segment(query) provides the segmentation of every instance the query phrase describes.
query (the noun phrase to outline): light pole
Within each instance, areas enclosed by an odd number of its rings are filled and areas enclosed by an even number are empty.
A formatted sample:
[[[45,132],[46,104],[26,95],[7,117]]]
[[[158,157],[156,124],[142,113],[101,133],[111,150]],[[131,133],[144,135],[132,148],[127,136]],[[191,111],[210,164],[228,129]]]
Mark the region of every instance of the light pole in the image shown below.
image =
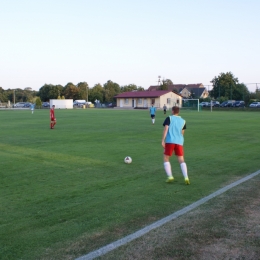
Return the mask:
[[[88,86],[86,84],[86,91],[87,103],[88,101]]]
[[[231,101],[232,99],[232,83],[231,85]]]

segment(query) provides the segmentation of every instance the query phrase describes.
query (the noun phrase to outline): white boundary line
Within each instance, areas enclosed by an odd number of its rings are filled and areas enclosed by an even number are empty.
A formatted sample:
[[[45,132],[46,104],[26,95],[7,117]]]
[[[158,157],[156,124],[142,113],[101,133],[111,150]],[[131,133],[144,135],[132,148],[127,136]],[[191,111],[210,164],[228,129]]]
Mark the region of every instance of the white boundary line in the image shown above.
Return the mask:
[[[260,169],[258,171],[247,176],[223,188],[222,188],[208,196],[203,198],[180,210],[158,221],[157,221],[150,225],[134,233],[116,241],[109,244],[97,250],[91,252],[87,254],[76,259],[77,260],[91,260],[95,258],[103,255],[117,248],[130,242],[131,241],[136,239],[144,235],[152,230],[157,228],[182,215],[194,209],[208,201],[213,198],[242,183],[256,176],[260,173]]]

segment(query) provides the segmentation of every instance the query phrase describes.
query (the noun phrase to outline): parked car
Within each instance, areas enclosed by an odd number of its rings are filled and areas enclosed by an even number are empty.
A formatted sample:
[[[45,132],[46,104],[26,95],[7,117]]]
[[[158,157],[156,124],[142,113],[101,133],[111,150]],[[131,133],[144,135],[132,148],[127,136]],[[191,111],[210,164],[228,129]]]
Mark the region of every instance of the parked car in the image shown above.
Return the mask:
[[[221,107],[226,107],[229,101],[225,101],[221,103],[220,106]]]
[[[233,105],[236,101],[228,101],[228,103],[226,107],[232,107]]]
[[[249,107],[260,107],[260,102],[254,102],[250,104]]]
[[[106,106],[108,107],[112,107],[110,108],[116,107],[116,103],[110,103]]]
[[[208,107],[212,107],[210,106],[215,107],[219,107],[220,105],[221,104],[217,101],[212,101],[208,103]]]
[[[202,102],[198,105],[202,107],[207,107],[209,103],[210,102]]]
[[[243,101],[236,101],[233,103],[233,107],[245,107],[245,102]]]
[[[86,104],[86,102],[83,103],[82,101],[82,103],[80,102],[75,101],[73,103],[73,107],[84,107],[82,106]]]
[[[83,107],[83,105],[87,105],[87,104],[86,100],[76,100],[73,102],[73,106],[76,107]]]
[[[23,107],[26,108],[27,108],[31,107],[32,103],[28,102],[26,102]]]
[[[42,105],[42,107],[46,107],[44,108],[50,107],[50,106],[49,102],[43,102]]]
[[[14,108],[22,108],[24,106],[25,102],[19,102],[15,104],[14,103]]]

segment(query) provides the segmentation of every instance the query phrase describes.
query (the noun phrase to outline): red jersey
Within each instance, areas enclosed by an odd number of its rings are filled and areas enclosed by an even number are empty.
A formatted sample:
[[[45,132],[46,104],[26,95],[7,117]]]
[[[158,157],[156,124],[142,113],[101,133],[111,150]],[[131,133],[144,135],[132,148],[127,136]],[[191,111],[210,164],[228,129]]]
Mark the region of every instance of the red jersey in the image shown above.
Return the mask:
[[[51,108],[50,111],[50,117],[51,121],[54,121],[55,119],[54,108]]]

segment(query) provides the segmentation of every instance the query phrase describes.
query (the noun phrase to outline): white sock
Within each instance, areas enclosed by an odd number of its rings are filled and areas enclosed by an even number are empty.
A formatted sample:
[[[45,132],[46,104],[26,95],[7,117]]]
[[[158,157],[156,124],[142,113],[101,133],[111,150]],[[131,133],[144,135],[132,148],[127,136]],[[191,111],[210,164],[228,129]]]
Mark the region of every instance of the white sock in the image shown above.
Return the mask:
[[[170,162],[164,162],[164,168],[166,173],[168,177],[172,177],[171,165]]]
[[[184,178],[188,178],[187,167],[187,166],[185,162],[181,163],[180,165]]]
[[[152,123],[154,124],[155,120],[156,119],[152,119]]]

